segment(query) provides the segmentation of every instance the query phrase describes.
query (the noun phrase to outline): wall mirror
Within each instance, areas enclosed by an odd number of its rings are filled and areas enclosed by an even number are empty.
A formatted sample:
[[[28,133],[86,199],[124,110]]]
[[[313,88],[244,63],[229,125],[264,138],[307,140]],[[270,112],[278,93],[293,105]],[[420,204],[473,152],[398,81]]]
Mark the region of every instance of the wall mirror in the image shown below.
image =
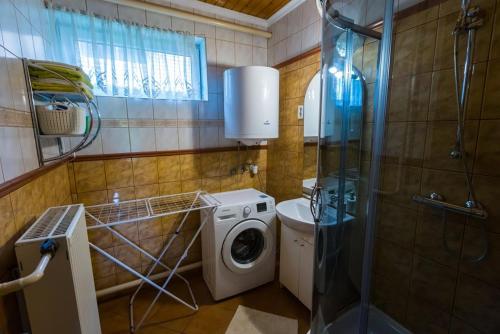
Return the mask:
[[[341,138],[340,130],[341,126],[340,113],[335,112],[323,113],[320,127],[320,99],[321,81],[320,74],[318,71],[308,84],[303,103],[304,109],[304,149],[303,172],[303,194],[310,194],[316,181],[318,139],[328,143],[328,149],[322,150],[322,154],[327,156],[321,157],[330,164],[329,174],[322,177],[337,178],[340,160]],[[362,148],[361,143],[366,87],[362,73],[354,66],[352,67],[350,87],[351,92],[348,104],[344,105],[344,74],[340,65],[338,69],[333,67],[328,70],[328,89],[326,98],[329,102],[328,106],[337,109],[341,109],[347,112],[348,131],[347,135],[348,141],[347,149],[345,198],[353,202],[352,206],[347,205],[348,211],[354,214],[355,208],[357,183],[359,179]],[[333,199],[337,196],[337,189],[329,189]],[[330,184],[336,185],[337,181]]]

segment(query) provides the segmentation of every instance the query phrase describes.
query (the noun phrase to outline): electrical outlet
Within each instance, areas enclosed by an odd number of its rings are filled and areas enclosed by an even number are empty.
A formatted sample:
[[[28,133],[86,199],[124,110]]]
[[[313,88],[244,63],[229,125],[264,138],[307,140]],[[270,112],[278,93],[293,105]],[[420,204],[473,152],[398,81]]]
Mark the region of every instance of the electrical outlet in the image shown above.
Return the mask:
[[[297,112],[298,118],[299,120],[304,118],[304,107],[303,105],[299,105],[298,107],[298,111]]]

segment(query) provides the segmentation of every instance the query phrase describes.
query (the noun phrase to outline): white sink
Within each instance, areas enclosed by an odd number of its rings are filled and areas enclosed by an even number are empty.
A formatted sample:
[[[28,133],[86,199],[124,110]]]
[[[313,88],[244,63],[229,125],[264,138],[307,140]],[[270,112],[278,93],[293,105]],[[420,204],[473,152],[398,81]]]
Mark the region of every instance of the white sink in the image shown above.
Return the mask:
[[[313,217],[310,210],[310,201],[305,198],[299,198],[285,201],[279,203],[276,207],[277,214],[281,222],[290,228],[307,233],[313,234],[315,225]]]

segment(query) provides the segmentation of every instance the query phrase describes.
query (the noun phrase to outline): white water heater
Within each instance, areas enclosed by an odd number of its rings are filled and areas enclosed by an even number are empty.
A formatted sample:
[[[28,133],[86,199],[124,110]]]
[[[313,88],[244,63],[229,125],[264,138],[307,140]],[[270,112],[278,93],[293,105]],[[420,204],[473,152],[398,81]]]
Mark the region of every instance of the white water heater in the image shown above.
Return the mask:
[[[247,145],[254,145],[268,139],[278,138],[279,120],[279,71],[273,68],[262,66],[246,66],[224,70],[224,110],[225,138],[230,139],[236,139]]]

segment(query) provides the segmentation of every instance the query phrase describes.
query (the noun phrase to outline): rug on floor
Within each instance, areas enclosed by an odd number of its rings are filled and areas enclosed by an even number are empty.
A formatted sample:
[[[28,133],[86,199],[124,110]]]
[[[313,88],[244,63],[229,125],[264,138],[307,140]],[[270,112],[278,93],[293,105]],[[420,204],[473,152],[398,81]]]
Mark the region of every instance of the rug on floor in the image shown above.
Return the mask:
[[[296,334],[298,331],[298,320],[285,317],[257,310],[240,305],[239,305],[237,310],[230,323],[225,333],[228,334]]]

